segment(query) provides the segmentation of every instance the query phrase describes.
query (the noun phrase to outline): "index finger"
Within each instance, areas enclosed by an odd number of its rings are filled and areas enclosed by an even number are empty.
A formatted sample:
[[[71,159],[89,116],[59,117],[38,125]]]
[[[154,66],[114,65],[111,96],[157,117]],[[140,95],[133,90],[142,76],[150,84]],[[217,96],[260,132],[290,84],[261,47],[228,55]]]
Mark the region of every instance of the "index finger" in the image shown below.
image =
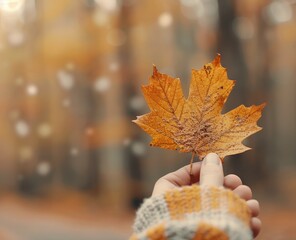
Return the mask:
[[[199,182],[200,176],[201,162],[196,162],[192,164],[192,176],[190,173],[190,164],[183,167],[177,170],[162,177],[162,179],[166,180],[174,185],[174,186],[179,187],[193,184]]]

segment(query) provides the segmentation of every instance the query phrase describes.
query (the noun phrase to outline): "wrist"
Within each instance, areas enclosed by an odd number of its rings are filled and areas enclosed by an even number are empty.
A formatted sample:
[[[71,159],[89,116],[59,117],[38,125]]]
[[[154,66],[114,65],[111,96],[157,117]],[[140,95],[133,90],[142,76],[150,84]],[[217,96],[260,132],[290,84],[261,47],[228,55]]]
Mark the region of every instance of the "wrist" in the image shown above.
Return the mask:
[[[203,234],[203,232],[228,236],[228,239],[252,239],[250,227],[250,213],[245,201],[240,198],[231,191],[222,187],[211,187],[194,185],[185,187],[172,189],[163,194],[146,199],[137,214],[134,228],[135,234],[147,234],[147,231],[157,230],[158,231],[162,230],[166,236],[173,231],[180,232],[186,234]],[[221,239],[219,238],[211,238],[214,239]]]

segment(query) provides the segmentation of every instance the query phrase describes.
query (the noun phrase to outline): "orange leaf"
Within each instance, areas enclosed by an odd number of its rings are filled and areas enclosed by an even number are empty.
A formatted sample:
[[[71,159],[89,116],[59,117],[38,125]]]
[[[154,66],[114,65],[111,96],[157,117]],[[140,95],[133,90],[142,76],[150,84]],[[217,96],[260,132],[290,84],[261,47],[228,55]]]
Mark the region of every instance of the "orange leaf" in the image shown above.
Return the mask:
[[[226,69],[220,65],[220,55],[217,55],[213,62],[205,65],[203,69],[197,70],[192,70],[192,77],[189,92],[189,96],[185,100],[181,86],[180,79],[171,77],[165,74],[160,73],[154,65],[153,70],[153,75],[149,78],[149,85],[141,87],[151,112],[138,117],[133,121],[145,131],[152,136],[151,146],[155,146],[168,149],[178,149],[182,152],[191,152],[198,155],[202,160],[209,152],[216,152],[222,160],[226,156],[240,153],[250,149],[241,143],[247,137],[262,129],[257,126],[257,122],[266,103],[256,106],[255,105],[248,107],[242,105],[225,114],[221,114],[222,109],[236,81],[228,80]]]

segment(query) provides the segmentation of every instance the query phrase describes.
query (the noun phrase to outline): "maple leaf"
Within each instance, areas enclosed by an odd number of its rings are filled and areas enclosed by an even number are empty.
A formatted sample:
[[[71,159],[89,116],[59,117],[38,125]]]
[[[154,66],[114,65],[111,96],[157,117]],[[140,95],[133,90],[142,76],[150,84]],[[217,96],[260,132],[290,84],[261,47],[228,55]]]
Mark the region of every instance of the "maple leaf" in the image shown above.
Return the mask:
[[[266,103],[257,106],[253,105],[249,107],[242,105],[225,114],[220,113],[227,99],[235,84],[235,80],[229,80],[227,76],[227,72],[225,68],[221,66],[219,53],[212,63],[207,64],[200,70],[192,70],[192,75],[188,99],[185,98],[182,91],[180,79],[171,77],[165,74],[160,73],[154,65],[153,68],[153,75],[150,77],[148,85],[142,87],[143,93],[151,112],[145,115],[139,116],[133,121],[145,131],[152,136],[152,141],[149,145],[169,149],[178,149],[182,152],[191,152],[202,160],[209,152],[215,152],[223,160],[225,156],[241,153],[251,148],[241,144],[245,138],[261,130],[261,127],[257,126],[257,122]]]

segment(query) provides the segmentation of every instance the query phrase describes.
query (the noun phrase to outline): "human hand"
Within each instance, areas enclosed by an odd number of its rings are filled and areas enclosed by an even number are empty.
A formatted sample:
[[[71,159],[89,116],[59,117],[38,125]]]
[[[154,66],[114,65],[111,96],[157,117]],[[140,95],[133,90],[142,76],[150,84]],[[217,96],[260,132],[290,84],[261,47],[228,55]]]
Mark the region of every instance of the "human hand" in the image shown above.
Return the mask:
[[[252,190],[247,186],[242,184],[241,179],[237,175],[231,174],[224,177],[223,168],[221,161],[218,156],[218,155],[214,153],[209,153],[202,162],[197,162],[193,164],[192,169],[192,176],[190,176],[190,164],[174,172],[168,174],[160,178],[156,183],[153,190],[152,197],[163,193],[173,188],[196,184],[212,186],[223,186],[231,190],[241,198],[245,200],[250,210],[252,218],[251,219],[251,228],[253,232],[253,236],[256,237],[259,233],[261,229],[261,222],[258,217],[260,208],[258,201],[252,198]]]

